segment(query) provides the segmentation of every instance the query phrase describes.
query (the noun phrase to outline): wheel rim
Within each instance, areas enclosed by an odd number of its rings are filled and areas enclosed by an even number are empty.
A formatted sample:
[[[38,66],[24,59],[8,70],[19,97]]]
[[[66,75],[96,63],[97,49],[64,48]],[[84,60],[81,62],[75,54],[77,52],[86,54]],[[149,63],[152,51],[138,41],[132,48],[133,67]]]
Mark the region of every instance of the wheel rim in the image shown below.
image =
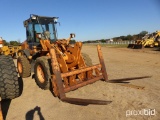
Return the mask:
[[[19,74],[20,73],[22,73],[22,65],[19,61],[17,64]]]
[[[37,68],[37,76],[40,82],[43,83],[44,83],[45,79],[44,78],[44,74],[43,69],[41,65],[38,65]]]

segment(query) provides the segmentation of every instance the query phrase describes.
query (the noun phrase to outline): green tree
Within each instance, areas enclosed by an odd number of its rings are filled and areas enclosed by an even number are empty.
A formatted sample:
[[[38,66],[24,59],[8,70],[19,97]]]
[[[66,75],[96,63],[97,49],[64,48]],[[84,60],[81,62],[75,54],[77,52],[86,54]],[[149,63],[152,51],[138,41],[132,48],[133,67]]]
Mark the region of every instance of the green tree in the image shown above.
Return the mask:
[[[6,40],[3,40],[3,45],[7,46],[8,45],[9,45],[8,41],[7,43]]]
[[[106,40],[104,39],[99,40],[103,43],[106,43]]]
[[[133,35],[132,38],[133,36],[133,40],[135,40],[139,39],[139,35]]]
[[[133,38],[130,34],[126,36],[126,40],[132,40],[132,38]]]
[[[20,45],[20,43],[16,41],[10,41],[10,45],[16,46]]]
[[[70,40],[70,44],[75,44],[76,41],[74,40]]]
[[[126,36],[120,36],[119,38],[123,40],[125,40]]]
[[[114,37],[113,40],[115,42],[117,42],[119,38],[120,37]]]
[[[142,31],[138,34],[143,37],[144,36],[149,32],[146,31]]]

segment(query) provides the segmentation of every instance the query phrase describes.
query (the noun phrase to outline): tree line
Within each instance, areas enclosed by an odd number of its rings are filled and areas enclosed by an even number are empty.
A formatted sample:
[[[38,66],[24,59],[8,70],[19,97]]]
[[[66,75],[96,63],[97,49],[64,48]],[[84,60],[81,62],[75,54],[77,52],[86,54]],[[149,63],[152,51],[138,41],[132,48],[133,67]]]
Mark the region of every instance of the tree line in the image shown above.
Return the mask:
[[[6,40],[3,40],[3,45],[6,46],[10,46],[8,45],[14,46],[18,46],[22,44],[18,41],[11,41],[7,42]],[[74,44],[76,41],[77,40],[70,40],[70,44]]]
[[[18,46],[22,44],[18,41],[14,41],[16,40],[13,41],[10,41],[8,42],[5,40],[3,40],[3,45],[8,46],[9,45],[14,46]]]
[[[112,38],[113,41],[117,42],[117,41],[125,41],[128,40],[128,41],[131,41],[131,40],[138,40],[138,39],[142,39],[142,37],[143,37],[148,33],[147,31],[141,31],[139,34],[130,35],[130,34],[125,36],[114,37],[114,38]],[[100,39],[100,40],[88,40],[83,42],[83,43],[98,43],[98,42],[101,42],[101,43],[106,43],[106,41],[107,39]],[[109,39],[108,40],[109,40]]]

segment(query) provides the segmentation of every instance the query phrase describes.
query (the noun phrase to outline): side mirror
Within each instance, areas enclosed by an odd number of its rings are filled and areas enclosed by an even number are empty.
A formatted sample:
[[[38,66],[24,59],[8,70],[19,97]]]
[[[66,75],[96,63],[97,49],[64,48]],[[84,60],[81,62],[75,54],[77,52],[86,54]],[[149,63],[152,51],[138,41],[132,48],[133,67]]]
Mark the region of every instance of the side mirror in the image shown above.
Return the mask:
[[[75,38],[75,34],[73,33],[71,33],[70,36],[70,38]]]
[[[25,28],[26,27],[28,26],[28,22],[26,21],[23,22]]]

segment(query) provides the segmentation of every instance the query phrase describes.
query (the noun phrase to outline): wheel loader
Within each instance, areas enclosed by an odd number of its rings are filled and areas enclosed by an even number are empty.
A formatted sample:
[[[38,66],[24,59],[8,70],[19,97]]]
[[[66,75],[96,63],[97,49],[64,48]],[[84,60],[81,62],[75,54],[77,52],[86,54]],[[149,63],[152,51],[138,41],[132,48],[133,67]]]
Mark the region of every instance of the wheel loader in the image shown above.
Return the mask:
[[[3,40],[1,37],[0,42],[0,55],[9,55],[13,57],[11,58],[16,58],[18,53],[17,53],[21,48],[21,46],[11,46],[13,45],[6,46],[3,44]]]
[[[91,60],[87,54],[81,53],[82,46],[82,42],[77,42],[73,45],[70,44],[70,40],[75,37],[75,34],[71,33],[68,39],[57,39],[57,31],[56,26],[58,22],[57,21],[58,17],[50,17],[42,16],[31,14],[29,18],[23,22],[26,29],[26,34],[27,40],[22,43],[22,49],[18,51],[17,65],[18,73],[22,78],[26,78],[31,76],[31,68],[34,67],[34,73],[32,77],[34,78],[37,85],[42,89],[46,90],[50,89],[53,92],[54,96],[59,97],[63,102],[67,102],[73,104],[83,105],[94,104],[98,104],[102,105],[111,103],[111,101],[99,100],[88,99],[72,98],[68,98],[65,93],[95,82],[99,80],[103,80],[107,82],[112,82],[125,80],[140,79],[145,77],[130,78],[111,80],[109,81],[105,66],[101,48],[98,44],[97,49],[100,63],[93,66]]]
[[[21,48],[21,46],[2,46],[4,47],[0,48],[0,53],[3,55],[9,55],[13,57],[11,58],[17,58],[17,54],[19,53],[17,53]]]
[[[148,34],[143,37],[142,40],[136,40],[135,44],[130,44],[129,43],[128,48],[139,49],[143,48],[144,47],[150,47],[151,48],[160,46],[160,31],[157,31],[151,34]]]

